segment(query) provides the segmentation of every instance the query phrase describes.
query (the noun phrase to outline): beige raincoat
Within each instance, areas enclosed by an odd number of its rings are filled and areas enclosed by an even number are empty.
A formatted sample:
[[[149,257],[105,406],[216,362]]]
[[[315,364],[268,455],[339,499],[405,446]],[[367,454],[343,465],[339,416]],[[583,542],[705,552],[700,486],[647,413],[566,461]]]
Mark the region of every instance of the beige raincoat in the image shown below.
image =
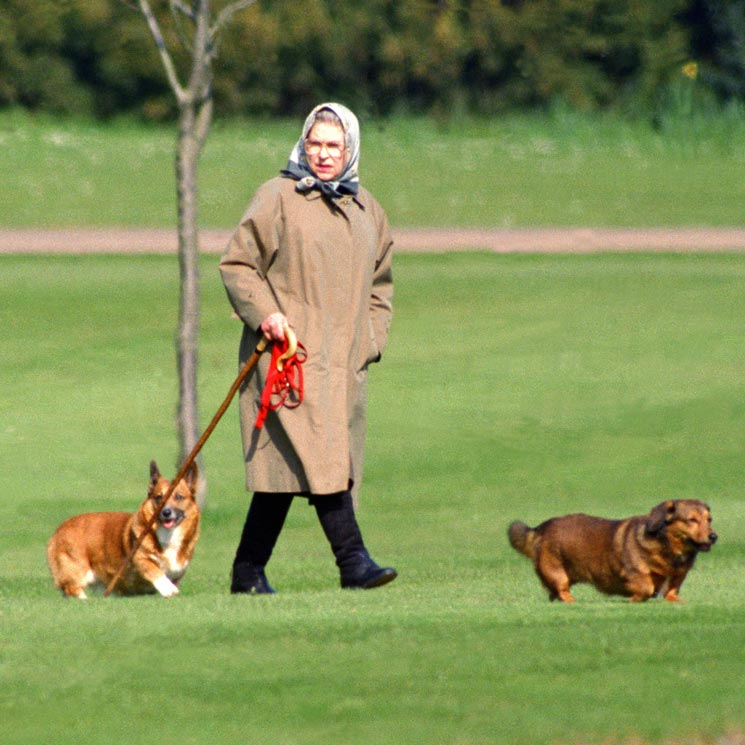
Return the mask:
[[[368,364],[378,360],[385,346],[392,316],[392,242],[385,213],[373,196],[361,187],[357,195],[330,200],[315,189],[299,193],[294,180],[277,176],[257,190],[219,265],[231,304],[245,325],[240,347],[240,365],[246,361],[258,343],[260,322],[276,311],[284,314],[307,351],[304,373],[304,400],[298,408],[271,411],[262,430],[254,427],[270,356],[265,353],[240,392],[240,406],[247,488],[252,491],[327,494],[346,490],[351,480],[355,495],[361,482],[366,421],[366,382]]]

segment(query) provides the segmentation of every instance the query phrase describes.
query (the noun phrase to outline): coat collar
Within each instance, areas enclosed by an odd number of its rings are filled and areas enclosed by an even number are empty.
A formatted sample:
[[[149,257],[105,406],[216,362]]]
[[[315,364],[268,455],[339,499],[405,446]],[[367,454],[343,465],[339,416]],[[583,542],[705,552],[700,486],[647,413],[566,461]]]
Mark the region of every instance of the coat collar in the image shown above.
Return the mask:
[[[364,211],[368,209],[368,195],[361,190],[357,195],[345,195],[344,197],[333,199],[325,199],[328,203],[337,208],[354,203]],[[308,202],[324,198],[321,192],[315,189],[304,192],[300,192]]]

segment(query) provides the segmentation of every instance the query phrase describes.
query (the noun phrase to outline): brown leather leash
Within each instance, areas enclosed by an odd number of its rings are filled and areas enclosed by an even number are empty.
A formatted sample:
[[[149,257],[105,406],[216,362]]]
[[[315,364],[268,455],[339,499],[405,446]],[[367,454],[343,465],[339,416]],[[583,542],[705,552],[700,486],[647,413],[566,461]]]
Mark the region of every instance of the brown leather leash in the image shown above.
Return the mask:
[[[257,363],[267,346],[268,340],[262,336],[252,354],[243,366],[231,387],[224,401],[176,474],[161,502],[165,504],[172,494],[179,482],[185,477],[203,446],[212,433],[221,418],[229,406],[235,394]],[[159,515],[160,510],[156,510],[145,528],[140,534],[119,568],[108,584],[104,593],[105,598],[110,594],[130,563],[134,555],[140,547],[146,535],[150,533]],[[286,326],[284,330],[289,343],[288,348],[282,356],[286,359],[294,354],[297,346],[297,340],[291,329]]]

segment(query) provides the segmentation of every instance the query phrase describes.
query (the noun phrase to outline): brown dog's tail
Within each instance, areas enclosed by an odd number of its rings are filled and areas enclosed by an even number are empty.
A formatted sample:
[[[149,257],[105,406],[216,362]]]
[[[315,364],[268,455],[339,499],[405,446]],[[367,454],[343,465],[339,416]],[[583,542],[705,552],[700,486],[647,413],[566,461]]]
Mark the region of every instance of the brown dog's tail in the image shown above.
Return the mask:
[[[531,559],[534,559],[535,553],[537,535],[536,531],[521,521],[513,521],[508,528],[508,536],[511,546],[516,550]]]

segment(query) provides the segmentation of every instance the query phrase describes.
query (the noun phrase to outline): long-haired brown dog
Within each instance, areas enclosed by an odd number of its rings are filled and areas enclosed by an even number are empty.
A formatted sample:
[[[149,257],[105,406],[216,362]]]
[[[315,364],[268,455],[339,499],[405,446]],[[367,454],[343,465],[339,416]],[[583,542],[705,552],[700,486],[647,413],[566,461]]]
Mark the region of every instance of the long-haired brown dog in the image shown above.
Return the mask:
[[[632,601],[644,601],[659,594],[669,601],[679,601],[678,592],[699,551],[709,551],[718,536],[711,530],[711,511],[704,502],[697,500],[669,500],[659,504],[648,514],[621,520],[612,520],[580,514],[551,518],[533,529],[518,520],[509,526],[508,535],[511,546],[532,560],[537,574],[550,595],[548,599],[575,602],[569,588],[575,583],[590,583],[603,593],[627,596]]]
[[[173,491],[167,502],[162,503],[171,483],[161,475],[153,460],[150,465],[150,481],[147,497],[136,512],[102,512],[81,514],[63,522],[49,540],[47,547],[47,560],[55,582],[65,595],[86,599],[85,589],[92,585],[107,586],[120,568],[136,541],[147,528],[156,510],[159,517],[146,534],[113,591],[119,595],[160,594],[167,598],[178,593],[178,583],[185,573],[193,553],[199,530],[200,513],[195,498],[198,470],[195,464]]]

